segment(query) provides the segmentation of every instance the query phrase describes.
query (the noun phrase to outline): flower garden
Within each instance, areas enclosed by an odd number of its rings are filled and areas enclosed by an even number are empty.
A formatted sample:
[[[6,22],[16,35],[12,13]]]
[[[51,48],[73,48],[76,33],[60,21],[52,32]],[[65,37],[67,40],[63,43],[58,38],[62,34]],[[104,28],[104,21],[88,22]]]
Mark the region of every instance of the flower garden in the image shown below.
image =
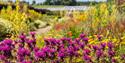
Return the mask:
[[[72,11],[71,13],[68,11],[62,11],[54,12],[54,11],[47,14],[42,14],[36,11],[29,9],[27,5],[25,4],[21,9],[18,0],[14,5],[15,5],[15,9],[13,9],[11,5],[13,3],[9,3],[7,8],[3,8],[0,12],[0,63],[125,63],[125,13],[123,9],[118,10],[120,9],[118,8],[123,8],[112,2],[106,2],[108,3],[103,2],[96,5],[90,5],[90,9],[83,11]],[[46,27],[47,26],[51,26],[51,29],[44,33],[39,34],[36,32],[38,28],[39,29]],[[1,4],[6,4],[4,3],[0,3]],[[124,3],[123,5],[120,6],[124,6]]]

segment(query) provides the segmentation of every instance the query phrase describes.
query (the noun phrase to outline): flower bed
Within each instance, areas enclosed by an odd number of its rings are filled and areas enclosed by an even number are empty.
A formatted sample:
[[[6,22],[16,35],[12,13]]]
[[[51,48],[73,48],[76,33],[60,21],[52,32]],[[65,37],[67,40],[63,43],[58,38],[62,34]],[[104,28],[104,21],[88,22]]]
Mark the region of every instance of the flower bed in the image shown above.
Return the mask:
[[[23,32],[19,37],[19,38],[15,40],[7,39],[3,40],[0,44],[0,60],[2,63],[4,62],[17,63],[97,63],[117,63],[121,62],[124,63],[125,61],[125,54],[120,54],[118,48],[119,50],[119,46],[115,45],[117,44],[110,41],[106,42],[101,42],[102,38],[103,37],[99,36],[97,38],[99,42],[98,44],[90,44],[90,39],[83,33],[80,34],[78,38],[73,39],[64,37],[59,39],[53,38],[45,38],[44,41],[44,46],[41,48],[37,47],[36,43],[36,39],[35,34],[34,32],[30,32],[31,37],[26,37],[26,36]]]

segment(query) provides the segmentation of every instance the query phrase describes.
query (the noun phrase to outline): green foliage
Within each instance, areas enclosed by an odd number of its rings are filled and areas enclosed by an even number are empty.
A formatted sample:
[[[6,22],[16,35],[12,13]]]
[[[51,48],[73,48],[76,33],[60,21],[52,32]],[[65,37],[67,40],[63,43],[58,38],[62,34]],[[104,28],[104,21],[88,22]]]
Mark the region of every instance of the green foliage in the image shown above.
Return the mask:
[[[76,5],[77,4],[76,0],[47,0],[43,3],[46,5]]]

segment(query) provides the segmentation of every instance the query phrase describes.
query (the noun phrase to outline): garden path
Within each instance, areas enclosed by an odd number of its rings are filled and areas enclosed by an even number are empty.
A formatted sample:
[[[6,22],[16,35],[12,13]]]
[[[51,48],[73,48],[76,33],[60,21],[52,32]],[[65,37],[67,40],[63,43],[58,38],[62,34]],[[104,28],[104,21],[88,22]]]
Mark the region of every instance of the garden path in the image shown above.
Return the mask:
[[[40,34],[48,32],[50,29],[51,31],[52,26],[46,26],[46,27],[38,29],[34,32],[36,32],[36,34]]]

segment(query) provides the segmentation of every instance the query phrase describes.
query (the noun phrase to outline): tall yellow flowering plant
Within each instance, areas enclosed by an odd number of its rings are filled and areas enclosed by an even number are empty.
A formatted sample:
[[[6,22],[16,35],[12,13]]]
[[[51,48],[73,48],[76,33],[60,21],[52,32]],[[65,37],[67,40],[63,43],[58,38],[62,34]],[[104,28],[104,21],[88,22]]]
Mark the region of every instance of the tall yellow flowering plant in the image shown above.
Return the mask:
[[[11,24],[11,29],[9,30],[12,30],[8,33],[12,33],[17,35],[18,34],[21,32],[27,32],[29,30],[28,26],[26,22],[27,18],[27,16],[25,12],[21,12],[19,4],[19,1],[17,1],[16,4],[16,8],[17,9],[13,10],[10,4],[7,8],[6,10],[5,8],[1,10],[0,17],[9,21],[10,22],[6,22],[10,24]],[[9,24],[8,26],[10,26]],[[25,8],[25,7],[24,6],[24,8]]]

